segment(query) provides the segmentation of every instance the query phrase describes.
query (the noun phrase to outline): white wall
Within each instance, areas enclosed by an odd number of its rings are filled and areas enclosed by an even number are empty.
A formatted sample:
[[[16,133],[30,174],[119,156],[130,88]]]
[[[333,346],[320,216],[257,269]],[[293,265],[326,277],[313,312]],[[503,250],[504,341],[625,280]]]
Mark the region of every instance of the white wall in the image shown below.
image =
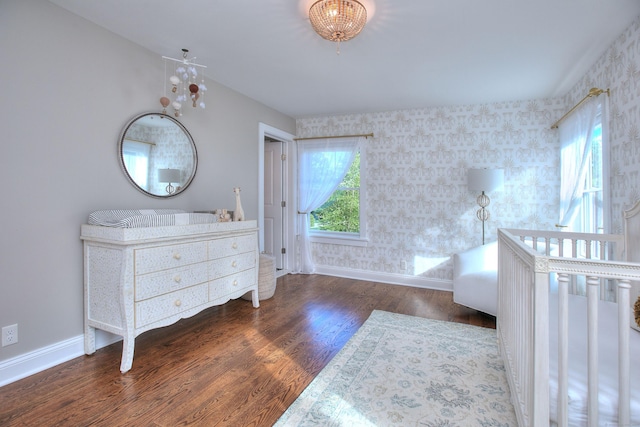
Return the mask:
[[[167,200],[151,199],[133,188],[120,169],[117,154],[117,140],[123,126],[134,116],[143,112],[160,111],[159,98],[162,94],[164,67],[161,57],[43,0],[11,0],[0,2],[0,26],[1,80],[0,128],[3,153],[0,174],[4,188],[1,214],[0,265],[0,327],[16,323],[19,327],[19,344],[0,348],[0,362],[79,335],[83,333],[83,289],[82,246],[79,237],[80,226],[92,210],[115,208],[181,208],[192,210],[235,207],[234,186],[241,186],[243,206],[248,218],[258,218],[258,126],[260,121],[290,133],[296,132],[294,120],[208,79],[207,110],[186,111],[181,120],[194,137],[199,157],[198,170],[191,187],[182,194]],[[206,54],[197,55],[206,63]]]

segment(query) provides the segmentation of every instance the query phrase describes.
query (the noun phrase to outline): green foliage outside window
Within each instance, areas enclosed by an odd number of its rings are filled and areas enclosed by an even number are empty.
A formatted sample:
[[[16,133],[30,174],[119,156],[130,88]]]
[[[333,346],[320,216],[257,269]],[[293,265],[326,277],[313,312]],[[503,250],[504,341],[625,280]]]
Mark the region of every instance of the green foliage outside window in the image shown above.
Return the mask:
[[[359,233],[359,222],[360,214],[359,210],[360,194],[360,153],[357,153],[355,158],[350,168],[342,182],[327,201],[319,208],[311,212],[310,219],[310,230],[316,230],[338,232]]]

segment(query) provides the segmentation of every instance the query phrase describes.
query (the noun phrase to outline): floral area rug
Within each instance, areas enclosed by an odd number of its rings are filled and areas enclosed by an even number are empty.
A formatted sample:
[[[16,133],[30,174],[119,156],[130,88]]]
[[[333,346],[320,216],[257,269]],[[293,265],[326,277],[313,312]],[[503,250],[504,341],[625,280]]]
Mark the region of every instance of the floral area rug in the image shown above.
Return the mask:
[[[469,426],[518,426],[512,405],[503,362],[499,355],[496,330],[456,323],[427,319],[375,310],[357,332],[277,421],[276,426],[393,426],[446,427]]]

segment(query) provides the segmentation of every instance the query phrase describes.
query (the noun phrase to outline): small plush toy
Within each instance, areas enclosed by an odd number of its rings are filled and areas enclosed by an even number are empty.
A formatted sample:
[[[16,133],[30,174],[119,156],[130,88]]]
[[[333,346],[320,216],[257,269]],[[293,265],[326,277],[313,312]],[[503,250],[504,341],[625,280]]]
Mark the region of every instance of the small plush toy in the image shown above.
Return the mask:
[[[215,212],[217,216],[218,220],[218,222],[229,222],[231,219],[227,209],[217,209]]]

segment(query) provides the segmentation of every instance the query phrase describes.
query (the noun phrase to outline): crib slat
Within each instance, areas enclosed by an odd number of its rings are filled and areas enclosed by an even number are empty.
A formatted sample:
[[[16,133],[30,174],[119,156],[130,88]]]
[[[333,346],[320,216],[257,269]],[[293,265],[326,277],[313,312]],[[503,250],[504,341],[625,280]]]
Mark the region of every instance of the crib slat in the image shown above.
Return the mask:
[[[618,307],[619,359],[619,424],[621,426],[630,425],[630,338],[629,336],[630,332],[628,324],[630,315],[630,280],[620,280],[618,287]]]
[[[599,387],[598,374],[598,321],[599,277],[588,276],[587,279],[587,298],[588,350],[588,397],[588,427],[599,427],[599,422],[598,391]]]
[[[570,239],[571,243],[571,253],[570,257],[573,258],[577,257],[579,252],[579,246],[578,248],[579,239],[573,238]],[[571,277],[571,289],[570,293],[573,294],[579,294],[578,289],[577,276],[573,275]]]
[[[550,398],[549,393],[549,354],[550,348],[548,332],[549,328],[549,273],[543,273],[535,272],[532,286],[534,291],[532,296],[533,300],[533,304],[528,304],[532,314],[528,318],[534,321],[528,325],[533,329],[533,339],[536,344],[533,351],[534,363],[533,380],[534,388],[532,391],[534,404],[534,420],[549,419]]]
[[[568,426],[568,363],[569,358],[568,339],[569,318],[568,314],[568,303],[569,275],[565,273],[558,273],[558,351],[558,391],[557,402],[558,408],[557,421],[559,427],[564,427]]]
[[[601,260],[607,259],[606,242],[602,240],[598,240],[596,243],[596,249],[597,251],[596,256]],[[603,278],[600,278],[600,300],[607,300],[607,280]]]

